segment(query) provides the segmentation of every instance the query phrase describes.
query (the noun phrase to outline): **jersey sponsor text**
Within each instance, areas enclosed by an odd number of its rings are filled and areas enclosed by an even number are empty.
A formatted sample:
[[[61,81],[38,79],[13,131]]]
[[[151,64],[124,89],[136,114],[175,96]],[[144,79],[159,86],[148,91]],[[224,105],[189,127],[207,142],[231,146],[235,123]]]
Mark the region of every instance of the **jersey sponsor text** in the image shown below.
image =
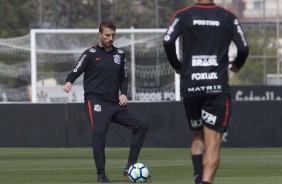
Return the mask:
[[[205,67],[210,66],[218,66],[217,57],[216,55],[195,55],[193,56],[192,57],[192,66],[201,66]]]
[[[215,125],[217,117],[217,116],[214,115],[209,113],[204,110],[202,110],[202,119],[207,123],[211,125]]]
[[[87,55],[85,53],[81,58],[80,60],[73,71],[73,72],[77,72],[78,68],[82,65],[82,63]]]
[[[220,26],[220,22],[216,20],[193,20],[193,25],[206,26]]]
[[[194,73],[191,75],[191,79],[194,80],[209,80],[218,79],[217,74],[216,72],[212,72],[210,73]]]
[[[202,127],[203,123],[202,125],[202,120],[200,119],[196,120],[192,120],[190,121],[191,123],[192,128],[198,128]]]
[[[170,35],[174,30],[174,28],[179,21],[179,18],[175,18],[171,25],[170,26],[164,38],[165,42],[166,41],[170,40]]]
[[[188,88],[188,92],[202,92],[206,91],[206,93],[221,93],[222,91],[222,86],[220,85],[209,85],[211,86],[206,86],[192,87]]]
[[[236,19],[235,18],[234,23],[237,27],[237,32],[240,34],[243,44],[245,47],[248,46],[244,33],[239,23],[239,21],[240,20]]]

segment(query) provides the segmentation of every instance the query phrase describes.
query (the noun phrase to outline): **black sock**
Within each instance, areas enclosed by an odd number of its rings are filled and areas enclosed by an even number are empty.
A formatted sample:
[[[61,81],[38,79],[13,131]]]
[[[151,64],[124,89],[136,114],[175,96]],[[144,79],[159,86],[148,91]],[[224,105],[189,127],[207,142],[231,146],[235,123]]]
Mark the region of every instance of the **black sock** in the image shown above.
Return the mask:
[[[199,183],[202,184],[211,184],[211,183],[203,181],[204,182]]]
[[[195,184],[200,184],[202,180],[203,164],[203,154],[198,154],[200,155],[192,155],[192,161],[194,169],[194,178]]]

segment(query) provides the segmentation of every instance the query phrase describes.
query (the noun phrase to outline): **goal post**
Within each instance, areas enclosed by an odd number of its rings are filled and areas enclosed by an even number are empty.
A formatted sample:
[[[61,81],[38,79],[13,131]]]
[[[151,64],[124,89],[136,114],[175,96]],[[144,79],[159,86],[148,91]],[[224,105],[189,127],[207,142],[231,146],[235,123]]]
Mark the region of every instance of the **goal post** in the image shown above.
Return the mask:
[[[114,46],[122,48],[126,51],[126,55],[129,67],[129,99],[132,101],[143,101],[147,102],[158,101],[180,101],[180,78],[170,66],[166,58],[162,44],[162,39],[166,29],[132,29],[117,29],[116,41],[115,39]],[[44,97],[52,94],[56,88],[62,92],[62,88],[63,82],[68,72],[70,72],[75,60],[77,60],[81,53],[93,44],[98,43],[97,37],[98,29],[32,29],[30,32],[30,39],[31,79],[31,98],[33,103],[40,102],[44,102]],[[76,99],[78,95],[83,98],[82,78],[78,82],[77,94],[74,94]],[[56,98],[60,102],[69,102],[70,100],[53,96],[53,102],[56,102]],[[178,57],[180,54],[179,39],[177,40],[176,47]],[[46,94],[45,90],[50,86],[49,92]],[[80,102],[81,100],[72,101],[74,102]],[[55,81],[52,85],[50,81]]]

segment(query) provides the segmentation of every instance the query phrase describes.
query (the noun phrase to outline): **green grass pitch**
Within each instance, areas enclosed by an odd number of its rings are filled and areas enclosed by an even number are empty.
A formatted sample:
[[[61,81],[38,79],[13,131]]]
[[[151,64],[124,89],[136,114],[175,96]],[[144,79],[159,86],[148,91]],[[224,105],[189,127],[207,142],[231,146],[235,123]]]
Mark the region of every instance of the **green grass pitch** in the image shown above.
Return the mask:
[[[85,184],[96,183],[96,177],[94,164],[91,148],[0,148],[0,184]],[[282,184],[282,148],[223,148],[221,152],[221,161],[214,184]],[[171,148],[167,149],[161,148],[143,148],[138,161],[147,165],[153,178],[146,183],[163,184],[193,184],[192,174],[193,172],[190,157],[190,150],[182,148],[180,149]],[[114,184],[124,184],[131,183],[128,179],[122,176],[123,171],[126,161],[128,152],[128,148],[106,148],[107,161],[106,166],[107,174]]]

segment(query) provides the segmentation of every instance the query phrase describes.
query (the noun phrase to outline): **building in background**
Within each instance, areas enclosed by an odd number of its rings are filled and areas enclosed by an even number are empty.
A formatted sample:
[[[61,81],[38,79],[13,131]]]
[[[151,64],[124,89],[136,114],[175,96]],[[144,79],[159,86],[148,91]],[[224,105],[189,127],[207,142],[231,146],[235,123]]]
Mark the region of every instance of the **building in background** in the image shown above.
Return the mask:
[[[219,4],[224,7],[232,11],[237,14],[238,17],[243,21],[256,21],[261,20],[264,16],[268,19],[275,19],[282,14],[282,5],[281,7],[282,0],[215,0],[215,3]]]

